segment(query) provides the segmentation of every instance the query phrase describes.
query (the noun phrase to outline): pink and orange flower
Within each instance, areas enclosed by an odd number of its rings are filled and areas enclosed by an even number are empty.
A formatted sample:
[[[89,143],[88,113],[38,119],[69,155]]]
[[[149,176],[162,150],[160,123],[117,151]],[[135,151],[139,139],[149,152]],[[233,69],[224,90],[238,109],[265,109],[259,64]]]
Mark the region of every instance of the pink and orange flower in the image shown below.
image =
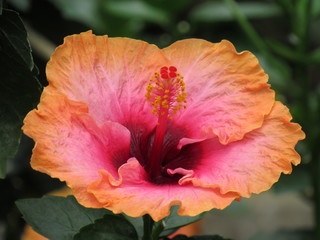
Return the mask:
[[[291,116],[287,108],[275,99],[275,94],[267,82],[268,78],[254,55],[246,51],[238,53],[230,42],[211,43],[203,40],[193,39],[179,41],[166,48],[162,49],[142,41],[125,38],[109,38],[105,36],[95,36],[91,31],[67,37],[64,44],[57,48],[47,66],[47,76],[49,84],[43,91],[38,109],[30,112],[24,122],[23,131],[36,142],[31,162],[33,168],[66,182],[79,202],[86,207],[105,208],[134,217],[148,214],[156,221],[166,217],[172,205],[180,205],[179,214],[193,216],[214,208],[223,209],[235,200],[268,190],[279,178],[281,173],[289,174],[292,170],[292,164],[299,165],[300,157],[294,149],[297,142],[305,137],[299,125],[291,122]]]

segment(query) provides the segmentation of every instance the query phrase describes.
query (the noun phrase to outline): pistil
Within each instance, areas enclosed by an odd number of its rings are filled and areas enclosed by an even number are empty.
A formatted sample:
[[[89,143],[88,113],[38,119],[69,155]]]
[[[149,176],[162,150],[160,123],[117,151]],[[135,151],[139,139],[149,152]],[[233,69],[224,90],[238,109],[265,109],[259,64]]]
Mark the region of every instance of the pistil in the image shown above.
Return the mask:
[[[173,117],[181,108],[185,108],[186,99],[185,86],[182,76],[178,73],[176,67],[170,66],[172,67],[163,67],[160,69],[160,73],[156,72],[148,85],[146,95],[147,101],[150,101],[153,108],[151,112],[158,117],[158,122],[156,128],[151,150],[146,166],[146,170],[149,174],[152,179],[156,179],[161,176],[162,170],[163,148],[163,144],[166,133],[167,126]]]

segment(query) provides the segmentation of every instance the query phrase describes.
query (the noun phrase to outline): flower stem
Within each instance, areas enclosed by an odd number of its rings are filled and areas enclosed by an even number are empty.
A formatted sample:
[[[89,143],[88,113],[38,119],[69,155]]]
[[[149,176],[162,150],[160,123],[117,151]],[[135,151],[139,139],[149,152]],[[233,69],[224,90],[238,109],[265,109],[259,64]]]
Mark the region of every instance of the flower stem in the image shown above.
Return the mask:
[[[153,219],[150,217],[151,216],[147,214],[143,216],[144,228],[144,234],[142,240],[153,240],[152,236],[152,232],[154,223]]]

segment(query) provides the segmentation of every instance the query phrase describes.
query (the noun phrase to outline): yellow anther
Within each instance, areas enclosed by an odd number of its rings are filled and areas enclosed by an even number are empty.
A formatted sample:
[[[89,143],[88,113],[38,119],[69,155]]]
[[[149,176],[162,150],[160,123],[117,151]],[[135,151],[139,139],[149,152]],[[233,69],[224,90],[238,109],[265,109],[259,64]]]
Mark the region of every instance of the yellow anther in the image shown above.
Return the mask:
[[[186,101],[185,84],[181,75],[171,68],[161,68],[161,75],[159,72],[155,72],[153,77],[150,78],[147,86],[146,87],[146,92],[145,96],[147,101],[149,101],[152,108],[152,113],[160,117],[165,115],[170,119],[172,119],[172,115],[176,114],[180,110],[183,108],[186,108]],[[168,71],[167,73],[163,73],[163,71]]]

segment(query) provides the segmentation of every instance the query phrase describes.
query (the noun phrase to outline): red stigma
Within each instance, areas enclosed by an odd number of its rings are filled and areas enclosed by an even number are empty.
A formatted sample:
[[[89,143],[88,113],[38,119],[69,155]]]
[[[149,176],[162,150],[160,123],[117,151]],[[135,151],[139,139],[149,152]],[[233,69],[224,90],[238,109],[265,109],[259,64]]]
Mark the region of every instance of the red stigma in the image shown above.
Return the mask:
[[[161,76],[162,79],[169,79],[169,75],[166,73],[162,73]]]
[[[167,67],[165,66],[160,69],[161,78],[163,79],[176,78],[177,76],[177,68],[173,66]]]
[[[177,68],[173,66],[170,66],[169,68],[170,72],[177,72]]]
[[[170,72],[169,75],[171,78],[174,78],[178,75],[174,72]]]

